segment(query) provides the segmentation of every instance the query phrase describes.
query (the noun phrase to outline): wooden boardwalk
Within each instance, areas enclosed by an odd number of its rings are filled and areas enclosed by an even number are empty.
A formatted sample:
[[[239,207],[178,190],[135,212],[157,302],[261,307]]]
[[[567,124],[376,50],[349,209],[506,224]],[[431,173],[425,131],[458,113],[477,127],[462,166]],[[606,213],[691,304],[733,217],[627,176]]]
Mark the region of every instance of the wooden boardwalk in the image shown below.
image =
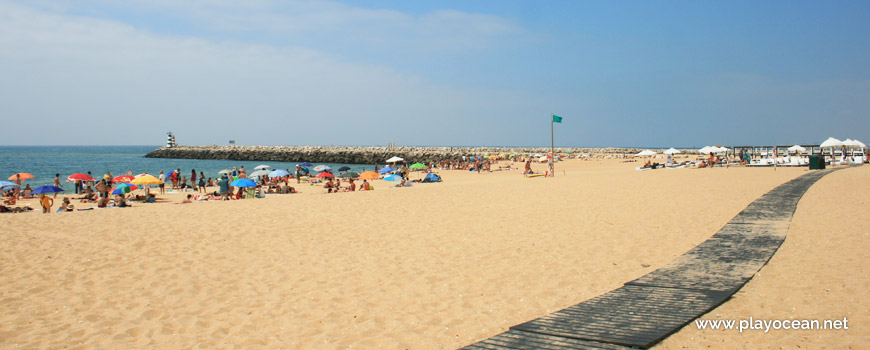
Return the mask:
[[[648,348],[724,302],[747,283],[769,260],[784,241],[794,212],[801,197],[820,178],[837,169],[810,172],[775,188],[752,203],[709,239],[661,268],[626,284],[622,287],[597,297],[534,320],[511,327],[509,331],[467,346],[462,349],[609,349]]]

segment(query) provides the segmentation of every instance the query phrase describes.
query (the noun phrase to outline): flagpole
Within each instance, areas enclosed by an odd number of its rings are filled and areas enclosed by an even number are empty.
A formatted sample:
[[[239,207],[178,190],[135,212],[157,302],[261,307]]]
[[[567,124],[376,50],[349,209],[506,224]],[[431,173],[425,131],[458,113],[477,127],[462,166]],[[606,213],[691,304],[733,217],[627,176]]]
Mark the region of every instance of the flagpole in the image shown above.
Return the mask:
[[[552,177],[555,177],[555,164],[554,143],[554,128],[555,114],[551,114],[551,162],[552,166],[550,168]]]

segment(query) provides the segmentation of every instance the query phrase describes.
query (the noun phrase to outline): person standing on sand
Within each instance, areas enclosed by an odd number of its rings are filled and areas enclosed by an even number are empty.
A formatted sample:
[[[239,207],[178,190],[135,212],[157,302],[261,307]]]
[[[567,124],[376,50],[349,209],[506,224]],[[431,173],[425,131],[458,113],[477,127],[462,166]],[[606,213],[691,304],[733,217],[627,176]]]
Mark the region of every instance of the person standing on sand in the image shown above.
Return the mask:
[[[57,173],[54,180],[54,186],[61,188],[63,188],[63,187],[59,180],[59,173]],[[58,192],[55,192],[54,194],[54,198],[56,198]]]
[[[196,183],[197,175],[195,169],[192,169],[190,180],[191,187],[195,190],[196,190],[197,186],[197,181]]]
[[[22,182],[22,181],[20,178],[20,174],[18,174],[16,173],[14,182],[17,186],[18,184],[18,189],[16,193],[15,191],[15,195],[16,199],[20,199],[20,190]]]
[[[709,155],[709,164],[711,169],[712,169],[714,162],[714,156],[713,152],[710,152]]]
[[[226,175],[223,175],[219,181],[218,180],[219,192],[221,196],[221,200],[225,200],[228,198],[229,190],[229,180],[228,180]]]
[[[40,196],[40,203],[43,209],[43,213],[49,213],[53,204],[53,199],[47,196],[43,193],[41,193]]]
[[[297,182],[297,184],[300,184],[301,180],[302,173],[301,168],[298,164],[297,166],[296,164],[295,175]]]
[[[163,194],[165,193],[165,175],[163,171],[161,170],[159,174],[158,179],[160,182],[158,186],[160,190],[160,193]]]

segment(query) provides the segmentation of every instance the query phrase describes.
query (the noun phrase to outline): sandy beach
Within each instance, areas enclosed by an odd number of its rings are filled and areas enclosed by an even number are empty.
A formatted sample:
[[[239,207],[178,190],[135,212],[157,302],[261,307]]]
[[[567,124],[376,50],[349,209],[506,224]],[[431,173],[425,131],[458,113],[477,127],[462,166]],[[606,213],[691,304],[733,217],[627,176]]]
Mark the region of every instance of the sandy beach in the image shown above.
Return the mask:
[[[0,214],[3,231],[0,246],[0,348],[164,348],[447,349],[460,347],[505,331],[509,327],[607,292],[662,266],[711,236],[748,204],[776,186],[807,172],[806,168],[730,168],[635,171],[638,162],[568,160],[557,164],[556,178],[524,178],[519,170],[479,174],[456,170],[439,171],[445,182],[397,189],[375,180],[375,191],[328,194],[322,188],[304,185],[296,188],[303,193],[256,199],[176,205],[185,194],[164,195],[165,203],[67,213]],[[870,166],[831,173],[811,188],[798,206],[787,240],[766,268],[731,300],[704,317],[709,318],[823,319],[849,317],[849,331],[716,332],[696,330],[691,325],[657,345],[661,348],[810,347],[859,348],[868,342],[868,279],[865,268],[870,239],[866,211],[870,190]]]

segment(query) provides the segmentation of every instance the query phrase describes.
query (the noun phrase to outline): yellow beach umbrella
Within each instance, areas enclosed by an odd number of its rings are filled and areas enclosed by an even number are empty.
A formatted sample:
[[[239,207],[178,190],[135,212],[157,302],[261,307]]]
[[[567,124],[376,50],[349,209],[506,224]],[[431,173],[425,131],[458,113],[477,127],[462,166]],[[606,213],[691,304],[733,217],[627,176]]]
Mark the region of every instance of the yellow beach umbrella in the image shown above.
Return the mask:
[[[138,176],[128,183],[130,183],[140,185],[162,184],[162,181],[152,175],[148,174]]]

